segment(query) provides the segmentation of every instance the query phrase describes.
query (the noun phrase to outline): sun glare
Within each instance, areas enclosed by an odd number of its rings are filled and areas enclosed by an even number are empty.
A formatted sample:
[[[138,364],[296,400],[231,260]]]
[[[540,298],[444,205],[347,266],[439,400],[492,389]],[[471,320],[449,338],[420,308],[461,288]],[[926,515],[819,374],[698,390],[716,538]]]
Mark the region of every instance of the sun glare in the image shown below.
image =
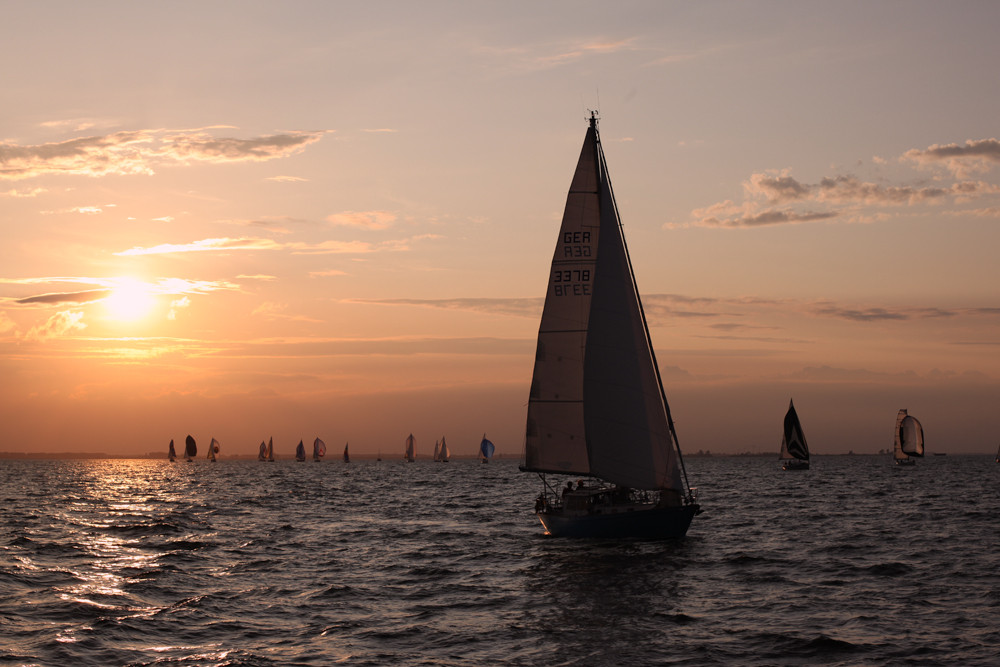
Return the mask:
[[[134,321],[146,316],[151,310],[155,303],[155,299],[148,284],[132,279],[121,279],[116,282],[111,293],[104,303],[109,315],[118,321]]]

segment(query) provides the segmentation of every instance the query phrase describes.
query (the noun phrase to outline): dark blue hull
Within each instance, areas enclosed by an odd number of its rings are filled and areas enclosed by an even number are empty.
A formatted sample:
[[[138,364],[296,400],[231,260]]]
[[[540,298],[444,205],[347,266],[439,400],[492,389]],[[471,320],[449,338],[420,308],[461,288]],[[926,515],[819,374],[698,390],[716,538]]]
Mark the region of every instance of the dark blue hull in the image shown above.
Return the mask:
[[[699,507],[696,503],[678,507],[660,507],[652,506],[616,512],[579,514],[566,514],[560,509],[539,512],[538,517],[549,535],[559,537],[599,538],[630,538],[659,539],[684,537]]]

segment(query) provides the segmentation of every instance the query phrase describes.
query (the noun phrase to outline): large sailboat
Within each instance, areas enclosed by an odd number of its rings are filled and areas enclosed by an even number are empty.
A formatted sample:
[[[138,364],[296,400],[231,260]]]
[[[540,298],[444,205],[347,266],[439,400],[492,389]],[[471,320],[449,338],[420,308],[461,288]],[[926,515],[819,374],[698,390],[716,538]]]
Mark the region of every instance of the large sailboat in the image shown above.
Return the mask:
[[[782,462],[782,469],[787,470],[808,470],[810,455],[804,434],[792,401],[790,400],[789,408],[784,418],[783,433],[779,458]]]
[[[191,435],[187,435],[185,442],[185,460],[188,462],[192,462],[197,455],[197,447],[195,439]]]
[[[552,263],[539,331],[527,413],[525,448],[521,470],[539,473],[543,487],[534,507],[547,533],[554,536],[667,538],[685,535],[695,514],[701,511],[688,482],[620,222],[600,138],[596,112],[592,114],[567,199]],[[572,480],[560,495],[545,476],[554,474],[582,477],[572,489]]]
[[[916,459],[924,457],[924,441],[922,425],[915,417],[908,415],[906,409],[900,409],[897,415],[894,437],[894,460],[897,465],[915,465]]]
[[[175,462],[177,456],[173,439],[171,439],[169,443],[168,454],[168,460],[171,462]]]
[[[495,449],[494,443],[487,439],[485,433],[481,441],[479,451],[479,460],[486,465],[493,456]]]
[[[414,462],[415,460],[416,453],[414,436],[410,433],[406,439],[405,443],[404,458],[409,462]]]
[[[318,437],[314,440],[313,447],[313,462],[319,462],[321,457],[325,456],[326,452],[326,446],[324,442]]]
[[[216,455],[220,452],[221,447],[219,442],[214,438],[212,438],[210,443],[208,452],[207,457],[209,461],[213,462],[217,461]]]

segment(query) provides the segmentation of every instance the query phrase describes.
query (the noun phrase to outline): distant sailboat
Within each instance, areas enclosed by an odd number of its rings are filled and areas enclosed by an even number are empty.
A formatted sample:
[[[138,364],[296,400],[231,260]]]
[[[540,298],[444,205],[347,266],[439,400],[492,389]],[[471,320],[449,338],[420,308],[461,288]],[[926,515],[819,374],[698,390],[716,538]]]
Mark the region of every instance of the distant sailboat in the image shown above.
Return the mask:
[[[349,443],[345,443],[345,447],[343,453],[343,460],[346,464],[350,462],[349,447]]]
[[[296,447],[295,454],[295,460],[299,462],[304,462],[306,459],[306,454],[304,445],[303,440],[300,439],[300,441]]]
[[[414,435],[413,437],[412,432],[406,439],[405,443],[405,447],[404,458],[409,462],[414,462],[416,454]]]
[[[185,460],[188,462],[192,461],[197,455],[197,446],[195,440],[191,435],[187,435],[185,443]]]
[[[214,438],[212,438],[210,444],[207,457],[210,462],[216,462],[216,455],[220,450],[220,443]]]
[[[479,460],[486,465],[493,456],[495,450],[495,446],[491,441],[487,439],[484,432],[484,435],[481,441],[479,451]]]
[[[539,473],[544,487],[534,506],[547,533],[558,536],[667,538],[684,536],[699,509],[687,479],[618,214],[599,133],[597,115],[593,112],[568,195],[551,267],[539,330],[528,406],[524,457],[520,469]],[[559,494],[546,480],[547,473],[595,478],[593,482]]]
[[[1000,463],[1000,445],[998,445],[998,448],[995,460],[996,463]]]
[[[450,450],[447,445],[446,440],[444,435],[441,439],[440,456],[440,462],[449,462],[450,458]]]
[[[273,439],[269,438],[266,451],[266,460],[269,462],[274,462],[275,460],[274,456],[273,443]]]
[[[792,401],[790,401],[789,407],[784,418],[783,433],[779,458],[782,462],[783,470],[808,470],[810,455],[804,434]]]
[[[377,456],[377,461],[382,461],[381,453],[379,449],[378,451]]]
[[[169,443],[168,454],[168,460],[175,463],[177,456],[175,449],[174,441],[172,438]]]
[[[436,462],[440,462],[441,458],[441,446],[440,441],[436,441],[434,446],[433,461]]]
[[[326,452],[326,445],[321,439],[317,437],[314,441],[313,446],[313,462],[319,462],[321,457],[325,456]]]
[[[266,461],[267,459],[268,448],[266,442],[262,441],[259,448],[258,457],[257,461]]]
[[[922,426],[916,418],[908,415],[906,409],[900,409],[897,415],[894,438],[894,460],[897,465],[915,464],[916,458],[924,457],[924,440]]]

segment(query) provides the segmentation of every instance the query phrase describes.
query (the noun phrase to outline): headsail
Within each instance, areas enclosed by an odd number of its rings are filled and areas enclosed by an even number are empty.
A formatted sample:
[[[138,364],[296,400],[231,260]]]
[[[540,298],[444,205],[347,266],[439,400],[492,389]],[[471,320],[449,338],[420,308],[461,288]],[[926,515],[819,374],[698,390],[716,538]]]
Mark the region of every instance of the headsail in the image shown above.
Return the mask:
[[[186,459],[191,460],[197,456],[197,446],[195,440],[191,435],[187,435],[185,442],[185,455]]]
[[[266,442],[262,441],[259,448],[258,457],[258,461],[266,461],[267,457],[268,448]]]
[[[596,115],[592,117],[568,195],[552,264],[539,331],[527,416],[524,470],[596,476],[619,485],[641,489],[672,489],[683,494],[679,452],[616,207],[597,128]]]
[[[212,437],[210,444],[207,456],[208,460],[212,461],[216,461],[216,455],[221,449],[219,441]]]
[[[924,457],[924,443],[923,430],[919,421],[908,414],[906,409],[900,409],[898,413],[894,433],[894,458],[896,462],[912,462],[911,458]]]
[[[168,461],[174,461],[177,457],[175,449],[174,441],[172,438],[169,443],[168,454]]]
[[[808,461],[810,456],[804,433],[793,404],[791,400],[784,419],[780,459],[795,459]]]
[[[415,461],[416,452],[415,447],[415,441],[414,437],[411,432],[406,439],[405,444],[404,459],[405,457],[407,461],[411,462]]]
[[[486,439],[485,432],[480,444],[479,455],[480,460],[485,463],[489,461],[493,456],[495,450],[495,446],[491,441]]]
[[[321,439],[317,437],[314,441],[313,446],[313,460],[317,461],[326,454],[326,445]]]

